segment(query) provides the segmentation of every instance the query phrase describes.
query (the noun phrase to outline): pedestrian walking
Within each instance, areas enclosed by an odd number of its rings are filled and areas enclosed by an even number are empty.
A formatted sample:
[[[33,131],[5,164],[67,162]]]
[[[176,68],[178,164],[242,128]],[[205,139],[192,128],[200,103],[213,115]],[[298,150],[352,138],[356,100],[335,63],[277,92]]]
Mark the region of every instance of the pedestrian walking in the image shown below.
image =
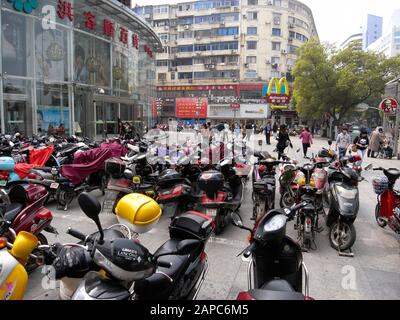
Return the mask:
[[[274,122],[272,129],[274,139],[277,139],[278,127],[279,126],[275,123]]]
[[[268,122],[265,127],[264,130],[266,138],[266,143],[267,145],[271,145],[271,140],[270,142],[272,128],[270,123]]]
[[[383,129],[381,128],[376,128],[376,130],[374,130],[371,136],[369,146],[368,152],[370,152],[370,155],[372,158],[376,158],[379,152],[379,151],[384,143],[384,139],[382,137]]]
[[[308,127],[305,127],[299,137],[302,142],[304,158],[307,159],[307,153],[308,149],[312,146],[310,145],[313,144],[312,135]]]
[[[355,138],[353,142],[354,145],[356,146],[357,152],[360,156],[361,157],[361,161],[358,162],[358,165],[361,166],[366,152],[370,142],[368,137],[368,133],[366,129],[361,129],[361,131],[360,135]]]
[[[342,131],[340,134],[338,134],[336,141],[336,150],[337,150],[339,155],[339,159],[342,159],[346,154],[346,152],[351,143],[351,137],[348,132],[348,130],[345,126],[344,128],[343,126]]]
[[[287,125],[281,125],[278,136],[277,153],[278,151],[278,160],[283,159],[283,157],[282,157],[286,148],[289,146],[292,148],[293,148],[286,126]]]

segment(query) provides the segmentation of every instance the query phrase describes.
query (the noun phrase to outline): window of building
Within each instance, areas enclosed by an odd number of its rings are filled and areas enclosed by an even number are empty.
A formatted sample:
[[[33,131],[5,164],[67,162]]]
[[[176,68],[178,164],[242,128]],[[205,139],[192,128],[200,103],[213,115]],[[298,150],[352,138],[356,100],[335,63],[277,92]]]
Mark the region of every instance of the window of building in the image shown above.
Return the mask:
[[[280,51],[281,49],[281,43],[279,42],[272,42],[272,50],[275,51]]]
[[[280,0],[273,0],[273,4],[274,6],[278,6],[281,7],[282,5],[282,1]]]
[[[248,64],[252,63],[252,64],[256,63],[257,59],[257,57],[255,56],[247,56],[246,59],[246,63],[250,63]]]
[[[155,14],[168,13],[169,10],[167,9],[170,7],[166,6],[155,6],[153,10],[154,15]]]
[[[271,64],[273,65],[281,63],[280,62],[280,57],[271,57]]]
[[[178,79],[193,79],[193,73],[191,72],[182,72],[178,73]]]
[[[193,63],[193,62],[192,58],[189,58],[185,59],[177,59],[176,61],[176,65],[179,66],[183,66],[192,65]]]
[[[293,53],[293,54],[297,52],[295,51],[299,48],[297,46],[289,45],[288,47],[288,51],[289,53]]]
[[[193,31],[186,31],[182,32],[178,32],[180,33],[178,35],[179,39],[189,38],[193,38]]]
[[[193,45],[184,45],[182,46],[178,46],[178,52],[193,52]]]
[[[271,77],[275,78],[279,78],[281,75],[282,74],[278,71],[271,71]]]
[[[171,80],[175,80],[175,72],[171,72]]]
[[[275,36],[279,36],[280,38],[281,34],[281,29],[279,28],[272,28],[272,35]]]
[[[159,36],[162,41],[168,41],[169,39],[169,34],[167,33],[163,33],[159,34]]]
[[[248,27],[247,30],[247,35],[257,35],[257,27]]]
[[[247,19],[251,21],[252,20],[257,20],[258,14],[257,12],[248,12],[247,15]]]
[[[166,80],[166,73],[159,73],[158,76],[158,80],[161,81]]]
[[[257,41],[247,41],[247,49],[250,50],[256,50],[257,48]]]
[[[156,66],[161,67],[169,66],[168,65],[168,60],[157,60],[156,62]]]
[[[258,5],[258,0],[248,0],[248,5]]]

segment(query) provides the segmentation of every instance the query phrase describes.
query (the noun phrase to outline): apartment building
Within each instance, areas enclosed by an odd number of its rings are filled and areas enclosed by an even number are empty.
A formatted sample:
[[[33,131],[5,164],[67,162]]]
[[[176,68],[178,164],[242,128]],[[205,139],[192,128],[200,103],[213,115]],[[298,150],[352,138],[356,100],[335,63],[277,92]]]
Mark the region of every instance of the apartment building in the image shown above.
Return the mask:
[[[173,5],[164,5],[136,7],[135,12],[149,22],[160,37],[165,49],[156,56],[157,70],[157,90],[161,103],[160,121],[176,116],[177,108],[186,108],[187,122],[197,119],[238,121],[248,120],[261,123],[271,114],[263,98],[263,89],[270,79],[285,77],[291,82],[293,78],[291,73],[296,59],[296,49],[313,37],[318,37],[311,9],[298,1],[292,0],[209,0],[205,1],[184,2]],[[199,116],[201,105],[199,98],[207,98],[207,109],[206,118]],[[286,121],[285,117],[277,114],[278,120]]]

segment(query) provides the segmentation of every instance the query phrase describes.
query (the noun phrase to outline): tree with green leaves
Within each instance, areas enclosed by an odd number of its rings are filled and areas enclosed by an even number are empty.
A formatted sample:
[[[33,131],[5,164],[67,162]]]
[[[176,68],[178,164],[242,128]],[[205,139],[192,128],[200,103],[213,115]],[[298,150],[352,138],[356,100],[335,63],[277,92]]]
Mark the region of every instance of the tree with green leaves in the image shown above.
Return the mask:
[[[362,51],[354,45],[340,51],[328,44],[320,44],[317,39],[313,39],[298,49],[298,59],[294,68],[293,74],[295,78],[294,87],[294,97],[296,101],[296,109],[302,119],[307,120],[322,118],[329,116],[333,121],[333,126],[341,124],[355,109],[361,103],[373,99],[379,99],[384,92],[385,84],[400,75],[400,57],[388,58],[381,54]]]

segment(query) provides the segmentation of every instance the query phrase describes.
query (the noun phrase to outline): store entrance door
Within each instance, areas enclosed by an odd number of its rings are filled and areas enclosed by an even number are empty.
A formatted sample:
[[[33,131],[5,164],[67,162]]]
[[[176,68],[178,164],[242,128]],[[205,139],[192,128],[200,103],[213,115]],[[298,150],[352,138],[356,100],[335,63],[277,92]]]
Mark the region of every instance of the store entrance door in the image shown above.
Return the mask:
[[[8,97],[8,95],[5,95],[4,100],[5,125],[5,132],[11,134],[18,132],[26,135],[31,133],[32,126],[30,125],[28,129],[28,124],[32,121],[27,121],[27,115],[28,103],[24,97],[24,95],[21,96],[17,95],[12,95],[16,97]]]
[[[110,135],[112,136],[118,134],[118,118],[119,116],[118,103],[114,103],[103,101],[96,101],[95,106],[95,134],[96,140],[100,140]]]

